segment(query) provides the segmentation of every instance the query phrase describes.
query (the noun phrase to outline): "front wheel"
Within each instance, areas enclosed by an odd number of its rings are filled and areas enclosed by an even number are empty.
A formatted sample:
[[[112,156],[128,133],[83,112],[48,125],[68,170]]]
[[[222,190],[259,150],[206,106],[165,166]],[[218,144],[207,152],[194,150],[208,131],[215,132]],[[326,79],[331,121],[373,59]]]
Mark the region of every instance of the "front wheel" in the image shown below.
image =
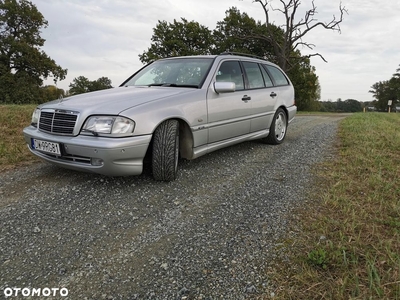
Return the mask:
[[[264,141],[264,142],[275,145],[280,144],[283,142],[286,135],[288,122],[287,121],[287,116],[285,112],[282,108],[279,108],[276,112],[274,116],[274,118],[270,127],[270,131],[268,136],[262,140]]]
[[[162,181],[171,181],[176,179],[178,166],[179,150],[179,122],[176,120],[167,120],[160,125],[155,131],[153,137],[152,160],[152,170],[154,179]]]

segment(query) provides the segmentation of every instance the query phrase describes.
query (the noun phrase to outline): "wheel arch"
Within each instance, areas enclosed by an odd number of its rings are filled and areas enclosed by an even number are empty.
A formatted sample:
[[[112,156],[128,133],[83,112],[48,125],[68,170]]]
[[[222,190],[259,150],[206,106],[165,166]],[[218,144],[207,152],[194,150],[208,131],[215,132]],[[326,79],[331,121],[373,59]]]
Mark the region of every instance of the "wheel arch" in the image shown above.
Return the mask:
[[[286,117],[286,122],[288,125],[289,113],[286,106],[282,105],[280,106],[276,109],[276,111],[280,108],[282,108],[284,110]]]
[[[189,125],[184,119],[177,117],[173,117],[171,118],[165,119],[156,126],[153,131],[153,136],[148,149],[148,152],[151,151],[152,143],[154,136],[154,131],[163,123],[169,120],[177,120],[179,123],[179,152],[181,157],[187,159],[192,159],[193,155],[193,150],[194,140],[192,132]]]
[[[183,158],[187,159],[191,159],[193,156],[193,149],[194,143],[193,136],[192,132],[188,123],[182,119],[178,118],[179,126],[179,143],[180,147],[179,148],[180,156]]]

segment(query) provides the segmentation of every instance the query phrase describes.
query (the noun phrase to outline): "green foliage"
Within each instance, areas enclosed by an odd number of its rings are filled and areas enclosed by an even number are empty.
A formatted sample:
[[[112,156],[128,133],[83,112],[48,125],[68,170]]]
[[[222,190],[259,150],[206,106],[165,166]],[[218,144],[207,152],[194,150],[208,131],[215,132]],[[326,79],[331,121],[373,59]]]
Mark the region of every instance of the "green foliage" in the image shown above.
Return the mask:
[[[167,57],[181,56],[205,54],[210,54],[214,43],[211,31],[206,27],[196,22],[192,21],[188,22],[185,18],[181,18],[181,22],[174,20],[173,24],[165,21],[159,21],[155,28],[153,29],[152,44],[148,50],[143,52],[143,54],[139,55],[139,58],[142,63],[147,63],[154,60]]]
[[[328,256],[326,251],[322,248],[318,248],[313,250],[308,253],[308,260],[307,260],[311,265],[325,269],[327,268],[328,260]]]
[[[320,111],[325,112],[362,112],[363,110],[363,104],[360,102],[356,100],[352,99],[348,99],[344,101],[343,102],[340,98],[335,102],[328,101],[320,102]]]
[[[344,101],[340,101],[340,99],[338,99],[337,105],[337,109],[338,111],[349,112],[361,112],[362,110],[362,106],[360,102],[356,100],[352,99],[348,99]]]
[[[65,96],[65,91],[62,89],[60,89],[53,85],[48,85],[40,88],[41,92],[40,102],[37,104],[43,103],[57,99],[58,99]]]
[[[393,110],[396,106],[397,103],[400,103],[400,68],[398,68],[395,74],[393,74],[392,78],[384,81],[380,81],[376,83],[371,86],[371,90],[369,92],[373,94],[373,97],[378,101],[375,104],[375,108],[381,111],[388,111],[388,100],[392,100],[392,105],[391,109]]]
[[[264,25],[250,17],[245,13],[241,13],[237,8],[233,7],[226,11],[226,15],[223,21],[217,22],[217,28],[212,32],[207,28],[194,21],[189,22],[182,17],[182,22],[167,23],[166,21],[159,21],[155,28],[153,29],[152,44],[150,48],[138,57],[144,63],[163,57],[208,54],[219,54],[226,51],[250,54],[265,58],[273,62],[278,63],[278,59],[275,54],[275,50],[268,39],[263,38],[266,36],[273,37],[273,40],[283,44],[285,37],[283,30],[272,24]],[[288,74],[295,88],[296,102],[299,110],[311,110],[316,111],[320,108],[318,100],[320,97],[320,88],[315,69],[310,63],[310,59],[302,56],[299,51],[292,52],[290,64],[293,65],[288,72]]]
[[[75,95],[90,92],[112,88],[112,84],[111,80],[107,77],[103,77],[96,79],[98,80],[91,81],[87,78],[83,76],[79,76],[79,77],[73,79],[73,82],[69,84],[70,89],[69,92],[71,95]]]
[[[245,13],[241,13],[237,8],[233,7],[226,11],[226,16],[223,21],[217,22],[217,26],[213,33],[215,44],[215,49],[213,50],[213,54],[219,54],[227,51],[244,53],[266,58],[272,61],[275,61],[271,44],[267,40],[262,40],[258,37],[264,33],[266,28],[261,23],[256,21]],[[283,36],[283,32],[277,27],[275,27],[277,39]]]
[[[292,61],[296,59],[299,61],[293,65],[295,66],[287,72],[294,86],[295,90],[296,105],[297,105],[299,111],[320,111],[320,104],[318,101],[320,98],[320,86],[318,81],[318,77],[315,72],[315,67],[311,66],[309,58],[302,57],[300,53],[296,51],[293,55]]]
[[[54,77],[54,81],[61,80],[65,78],[67,71],[56,64],[44,51],[40,50],[45,41],[40,35],[41,29],[47,27],[47,22],[43,16],[31,2],[26,0],[0,0],[0,103],[14,103],[18,104],[27,103],[35,103],[40,102],[41,93],[39,88],[43,82],[43,78]]]

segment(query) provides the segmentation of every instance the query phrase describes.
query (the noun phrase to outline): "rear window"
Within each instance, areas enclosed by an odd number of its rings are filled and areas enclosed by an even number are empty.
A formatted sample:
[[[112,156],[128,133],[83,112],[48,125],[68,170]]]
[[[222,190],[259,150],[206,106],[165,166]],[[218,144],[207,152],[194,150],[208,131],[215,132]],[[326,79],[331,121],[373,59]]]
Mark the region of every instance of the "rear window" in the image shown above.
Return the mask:
[[[269,72],[273,78],[275,83],[275,85],[280,86],[285,85],[289,85],[288,79],[286,77],[283,73],[282,71],[275,67],[268,65],[263,65]]]
[[[257,63],[249,62],[243,62],[243,65],[246,72],[249,84],[249,89],[256,88],[261,88],[265,87],[264,80],[260,69],[258,64]]]

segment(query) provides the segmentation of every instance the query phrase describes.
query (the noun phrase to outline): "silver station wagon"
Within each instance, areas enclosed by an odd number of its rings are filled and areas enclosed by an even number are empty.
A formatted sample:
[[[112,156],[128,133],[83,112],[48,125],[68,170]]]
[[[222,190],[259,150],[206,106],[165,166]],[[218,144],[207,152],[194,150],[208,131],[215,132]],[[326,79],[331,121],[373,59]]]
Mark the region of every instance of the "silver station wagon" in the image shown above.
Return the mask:
[[[78,95],[42,104],[33,112],[31,124],[23,130],[26,142],[31,152],[46,161],[67,168],[98,173],[111,176],[137,175],[142,173],[145,156],[150,158],[153,176],[157,180],[171,181],[177,176],[179,158],[191,160],[215,150],[241,142],[258,139],[269,144],[279,144],[283,142],[286,135],[288,125],[293,119],[297,110],[295,104],[294,89],[289,79],[279,67],[262,59],[231,53],[224,53],[219,55],[176,57],[158,60],[145,66],[116,88]]]

